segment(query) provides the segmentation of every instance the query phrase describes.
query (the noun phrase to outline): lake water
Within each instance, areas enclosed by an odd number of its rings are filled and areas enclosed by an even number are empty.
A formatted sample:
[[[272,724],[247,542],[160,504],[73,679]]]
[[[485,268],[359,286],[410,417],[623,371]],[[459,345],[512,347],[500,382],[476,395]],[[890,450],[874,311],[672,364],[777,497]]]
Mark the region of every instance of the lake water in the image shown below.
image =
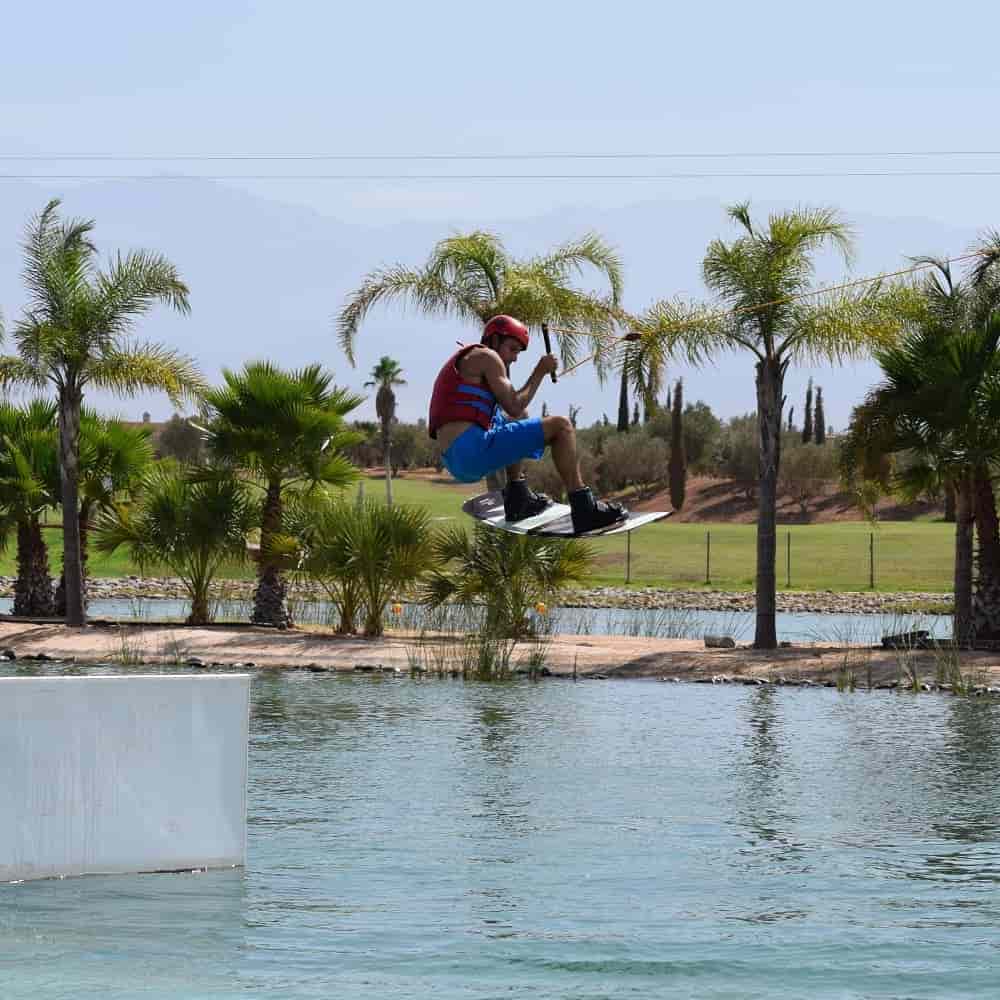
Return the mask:
[[[6,1000],[275,997],[286,998],[532,998],[979,998],[997,995],[1000,978],[1000,705],[984,699],[615,681],[475,683],[293,672],[254,677],[249,775],[248,865],[244,871],[88,878],[0,886],[0,995]]]
[[[700,638],[706,634],[730,635],[739,641],[753,639],[754,617],[753,612],[729,612],[675,609],[646,610],[565,608],[551,608],[548,625],[553,633],[590,634],[647,635],[668,638]],[[814,613],[778,613],[775,618],[778,638],[785,641],[876,642],[884,635],[898,633],[914,628],[927,629],[939,638],[950,637],[953,623],[950,616],[885,614],[881,615]],[[89,608],[90,617],[123,620],[183,620],[191,609],[188,601],[167,599],[111,599],[91,601]],[[296,605],[295,612],[297,622],[327,624],[331,621],[331,606],[318,601]],[[246,602],[220,602],[215,615],[220,620],[247,621],[250,609]],[[404,623],[416,628],[425,612],[417,606],[405,605]],[[0,613],[10,613],[12,600],[0,598]]]

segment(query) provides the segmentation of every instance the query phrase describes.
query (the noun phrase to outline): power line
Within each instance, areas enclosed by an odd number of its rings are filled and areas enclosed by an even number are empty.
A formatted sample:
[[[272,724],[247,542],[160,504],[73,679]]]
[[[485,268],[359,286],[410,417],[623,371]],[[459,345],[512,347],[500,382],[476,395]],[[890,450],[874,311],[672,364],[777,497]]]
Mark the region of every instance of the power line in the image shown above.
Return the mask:
[[[236,152],[185,153],[181,154],[71,153],[34,154],[0,153],[0,160],[34,162],[98,161],[102,162],[253,161],[462,161],[567,160],[662,160],[685,159],[792,158],[847,158],[1000,156],[1000,150],[848,150],[815,151],[620,151],[598,152],[568,151],[454,153],[331,153],[293,152],[256,153]]]
[[[283,174],[202,174],[138,174],[62,173],[58,174],[0,173],[0,180],[69,180],[160,181],[208,180],[245,181],[575,181],[647,181],[737,179],[822,179],[857,178],[991,178],[1000,176],[1000,170],[873,171],[764,171],[640,173],[462,174],[405,174],[401,173],[311,174],[305,173]]]

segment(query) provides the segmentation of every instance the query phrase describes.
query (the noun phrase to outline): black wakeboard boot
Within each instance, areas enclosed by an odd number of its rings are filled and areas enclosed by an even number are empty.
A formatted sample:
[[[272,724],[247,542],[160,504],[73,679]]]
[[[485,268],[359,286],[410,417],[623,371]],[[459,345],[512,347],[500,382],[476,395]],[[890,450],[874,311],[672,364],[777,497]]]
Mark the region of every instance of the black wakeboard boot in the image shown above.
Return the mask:
[[[547,495],[543,493],[536,493],[528,488],[526,479],[509,480],[503,491],[505,519],[509,522],[515,522],[538,515],[552,505],[554,501]]]
[[[580,490],[572,492],[569,495],[574,533],[579,534],[609,527],[625,520],[628,516],[628,509],[621,504],[597,499],[588,486]]]

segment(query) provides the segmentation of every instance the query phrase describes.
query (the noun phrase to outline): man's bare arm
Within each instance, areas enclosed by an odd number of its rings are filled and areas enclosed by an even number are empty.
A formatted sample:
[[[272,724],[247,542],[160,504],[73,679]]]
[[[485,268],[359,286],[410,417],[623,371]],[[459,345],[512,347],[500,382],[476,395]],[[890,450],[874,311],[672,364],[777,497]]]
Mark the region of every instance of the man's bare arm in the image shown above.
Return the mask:
[[[524,386],[518,390],[514,388],[499,357],[493,351],[483,351],[481,356],[475,359],[488,385],[502,408],[514,419],[523,419],[526,415],[526,411],[546,375],[556,369],[556,359],[551,355],[545,355],[539,360]]]

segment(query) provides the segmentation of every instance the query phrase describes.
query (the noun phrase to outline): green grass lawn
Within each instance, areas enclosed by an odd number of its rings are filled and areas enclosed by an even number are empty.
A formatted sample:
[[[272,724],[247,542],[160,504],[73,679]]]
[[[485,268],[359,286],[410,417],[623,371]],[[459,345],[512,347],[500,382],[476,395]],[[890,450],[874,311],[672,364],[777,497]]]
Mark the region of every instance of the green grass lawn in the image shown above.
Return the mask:
[[[909,590],[950,591],[953,584],[954,526],[935,520],[882,522],[874,532],[867,522],[839,522],[810,525],[778,526],[778,588],[798,590],[868,590],[870,582],[869,545],[874,533],[876,590],[888,591]],[[631,541],[630,583],[637,586],[691,587],[706,586],[706,556],[710,538],[710,586],[716,589],[753,590],[756,553],[756,526],[741,524],[676,523],[668,520],[622,535],[590,542],[598,556],[592,585],[622,585],[625,580],[629,537]],[[442,484],[405,478],[393,480],[394,498],[399,502],[425,505],[443,523],[472,523],[461,511],[462,500],[481,491],[481,485]],[[367,495],[384,497],[384,480],[370,480],[365,487]],[[790,538],[791,574],[787,572]]]
[[[681,524],[668,520],[622,535],[590,542],[598,557],[590,585],[624,585],[629,542],[631,538],[630,581],[633,586],[686,587],[706,586],[706,557],[710,539],[710,585],[714,589],[753,590],[755,559],[755,526],[742,524]],[[869,547],[873,529],[865,522],[839,522],[811,525],[779,526],[777,572],[779,589],[810,590],[867,590],[869,586]],[[875,589],[882,591],[950,591],[953,584],[954,525],[922,520],[903,522],[882,522],[875,533]],[[481,484],[464,485],[403,478],[393,481],[395,501],[425,506],[438,525],[456,524],[470,528],[473,522],[461,512],[461,501],[481,491]],[[94,576],[117,576],[138,573],[123,549],[108,557],[92,551],[89,568]],[[52,521],[47,532],[52,570],[58,571],[62,549],[61,534]],[[15,574],[13,541],[0,556],[0,575]],[[365,481],[366,496],[385,498],[383,479]],[[230,577],[252,577],[252,566],[230,571]],[[790,578],[787,568],[789,538],[791,555]],[[167,575],[151,569],[147,575]]]

